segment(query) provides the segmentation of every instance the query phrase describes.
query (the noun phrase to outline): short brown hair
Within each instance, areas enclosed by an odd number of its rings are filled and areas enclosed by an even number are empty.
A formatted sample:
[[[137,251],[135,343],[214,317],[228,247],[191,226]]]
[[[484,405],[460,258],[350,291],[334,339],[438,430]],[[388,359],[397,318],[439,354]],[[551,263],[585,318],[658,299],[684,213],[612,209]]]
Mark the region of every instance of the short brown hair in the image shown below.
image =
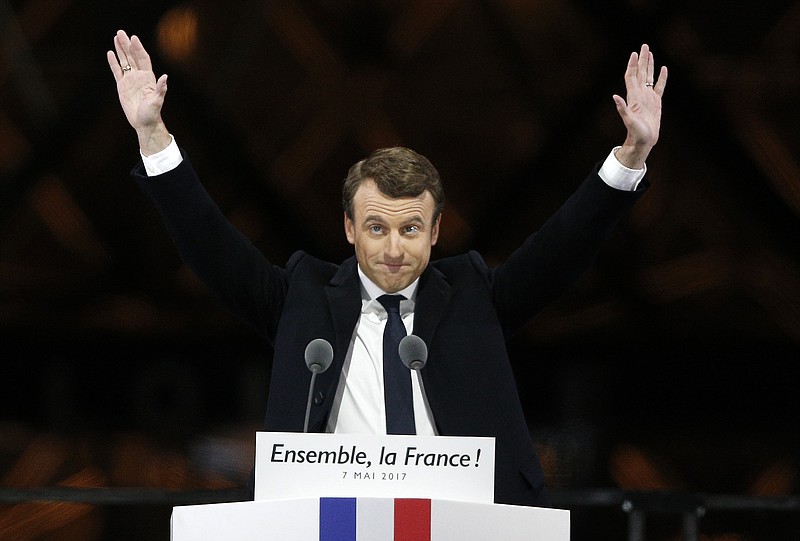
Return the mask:
[[[376,150],[368,157],[351,166],[343,185],[343,208],[348,217],[353,221],[353,199],[358,189],[363,182],[369,179],[374,181],[381,193],[391,198],[419,196],[427,190],[431,193],[435,203],[433,221],[441,214],[444,203],[444,192],[438,171],[427,158],[407,148],[401,147],[393,147]]]

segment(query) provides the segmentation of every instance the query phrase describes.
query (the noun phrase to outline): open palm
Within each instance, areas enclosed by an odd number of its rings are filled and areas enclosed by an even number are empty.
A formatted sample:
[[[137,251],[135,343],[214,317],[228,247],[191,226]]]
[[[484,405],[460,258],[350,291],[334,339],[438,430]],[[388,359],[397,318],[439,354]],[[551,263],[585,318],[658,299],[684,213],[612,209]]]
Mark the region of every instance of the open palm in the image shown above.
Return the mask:
[[[108,62],[116,81],[119,99],[125,115],[132,127],[137,130],[144,129],[158,125],[161,121],[161,110],[165,99],[167,76],[163,75],[157,80],[153,71],[149,55],[144,48],[140,40],[135,36],[129,39],[125,31],[119,30],[114,38],[116,53],[112,51],[107,52]]]
[[[667,80],[667,67],[661,67],[658,79],[654,81],[654,57],[647,44],[643,44],[639,54],[634,52],[630,56],[624,78],[626,86],[626,99],[618,95],[613,96],[618,111],[627,130],[626,145],[653,147],[658,140],[661,120],[661,103]]]

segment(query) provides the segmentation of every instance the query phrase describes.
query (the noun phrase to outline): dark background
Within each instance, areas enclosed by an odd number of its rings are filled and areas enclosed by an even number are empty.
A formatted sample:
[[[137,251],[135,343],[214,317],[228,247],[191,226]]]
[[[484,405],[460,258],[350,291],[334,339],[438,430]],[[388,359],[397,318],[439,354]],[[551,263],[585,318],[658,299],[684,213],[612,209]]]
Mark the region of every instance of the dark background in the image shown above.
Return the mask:
[[[124,120],[104,55],[118,27],[141,36],[158,72],[170,74],[165,120],[223,210],[276,265],[298,248],[337,262],[353,252],[343,237],[339,192],[348,167],[377,147],[404,144],[431,158],[446,183],[447,201],[437,257],[475,248],[491,263],[500,262],[558,206],[625,134],[610,95],[625,92],[622,78],[628,55],[646,41],[669,71],[661,140],[648,161],[651,190],[614,232],[593,269],[511,341],[521,394],[552,488],[602,487],[759,495],[797,494],[800,489],[800,369],[800,135],[800,2],[517,0],[172,2],[0,1],[0,486],[141,486],[179,489],[242,487],[252,460],[253,431],[260,425],[269,373],[270,347],[218,306],[178,258],[149,203],[127,175],[138,157],[135,135]],[[0,529],[16,539],[116,539],[166,536],[168,510],[128,512],[73,506],[59,514],[51,506],[0,506]],[[799,530],[762,519],[727,517],[707,534],[739,539],[791,539]],[[604,523],[614,539],[618,520],[590,516],[594,535]],[[582,515],[573,515],[573,539],[583,536]],[[650,532],[666,539],[675,532],[669,523]]]

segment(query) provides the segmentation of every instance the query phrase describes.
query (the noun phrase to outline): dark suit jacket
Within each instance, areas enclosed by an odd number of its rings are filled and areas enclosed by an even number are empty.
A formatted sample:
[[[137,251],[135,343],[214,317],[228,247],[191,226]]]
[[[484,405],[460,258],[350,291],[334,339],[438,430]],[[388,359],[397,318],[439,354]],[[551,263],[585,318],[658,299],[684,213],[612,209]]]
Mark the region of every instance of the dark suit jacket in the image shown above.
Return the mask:
[[[613,225],[638,197],[640,192],[623,192],[610,188],[597,176],[596,168],[559,211],[500,266],[490,269],[476,251],[432,262],[421,277],[416,298],[414,332],[426,342],[430,355],[421,375],[438,432],[442,435],[492,436],[496,438],[495,501],[501,503],[547,506],[543,475],[523,413],[506,348],[506,339],[557,294],[565,289],[590,263]],[[325,338],[335,347],[333,365],[318,377],[309,430],[324,431],[348,347],[360,312],[361,300],[355,257],[338,265],[322,261],[302,252],[295,253],[284,268],[273,265],[244,237],[230,225],[205,192],[186,158],[177,169],[155,178],[146,178],[141,164],[133,171],[144,191],[152,197],[184,260],[225,304],[273,343],[274,355],[265,424],[266,431],[302,431],[310,375],[304,363],[304,348],[314,338]],[[541,362],[531,358],[520,362]]]

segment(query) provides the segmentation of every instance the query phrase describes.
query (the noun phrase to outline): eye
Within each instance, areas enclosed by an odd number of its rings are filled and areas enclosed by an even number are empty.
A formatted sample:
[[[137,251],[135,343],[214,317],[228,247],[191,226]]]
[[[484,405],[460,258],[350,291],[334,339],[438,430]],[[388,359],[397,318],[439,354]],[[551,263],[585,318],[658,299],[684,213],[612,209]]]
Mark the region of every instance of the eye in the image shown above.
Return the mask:
[[[382,233],[383,229],[384,228],[380,225],[374,224],[368,227],[369,232],[374,234],[378,234]]]
[[[419,226],[415,225],[409,225],[404,228],[405,233],[408,234],[415,234],[419,232]]]

